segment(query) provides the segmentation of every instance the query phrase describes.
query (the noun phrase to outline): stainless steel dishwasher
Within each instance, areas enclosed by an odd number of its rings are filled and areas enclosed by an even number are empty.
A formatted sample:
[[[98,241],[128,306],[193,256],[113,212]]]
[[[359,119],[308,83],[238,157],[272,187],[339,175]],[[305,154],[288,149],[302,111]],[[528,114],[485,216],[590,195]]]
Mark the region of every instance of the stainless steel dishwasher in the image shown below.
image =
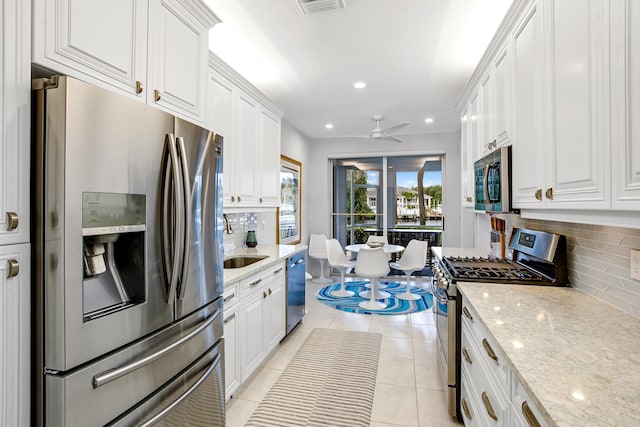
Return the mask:
[[[289,334],[294,327],[299,323],[304,315],[305,309],[305,274],[306,270],[305,253],[306,252],[302,251],[287,258],[286,267],[286,302],[287,306],[286,323],[286,333]]]

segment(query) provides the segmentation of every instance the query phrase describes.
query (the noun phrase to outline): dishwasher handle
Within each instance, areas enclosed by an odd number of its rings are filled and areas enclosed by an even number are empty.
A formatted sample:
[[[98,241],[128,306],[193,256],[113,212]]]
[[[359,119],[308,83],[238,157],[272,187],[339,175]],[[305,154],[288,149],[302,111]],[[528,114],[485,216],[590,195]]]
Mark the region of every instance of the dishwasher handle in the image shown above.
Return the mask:
[[[291,269],[304,262],[304,258],[301,258],[299,259],[293,263],[289,265],[289,269]]]

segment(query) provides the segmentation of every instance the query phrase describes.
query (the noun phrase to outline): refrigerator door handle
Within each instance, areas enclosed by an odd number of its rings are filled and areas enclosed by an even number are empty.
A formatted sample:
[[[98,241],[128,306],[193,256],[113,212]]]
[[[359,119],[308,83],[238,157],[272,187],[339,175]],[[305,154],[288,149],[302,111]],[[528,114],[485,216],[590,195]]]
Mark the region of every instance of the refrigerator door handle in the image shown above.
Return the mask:
[[[171,344],[152,354],[127,365],[121,367],[108,370],[93,377],[93,388],[96,389],[104,385],[116,380],[161,358],[181,346],[192,338],[199,334],[213,323],[215,319],[219,316],[221,312],[218,308],[213,314],[195,329],[185,336]]]
[[[178,295],[178,299],[183,299],[186,289],[190,252],[191,230],[192,204],[192,198],[190,180],[190,175],[187,162],[185,145],[183,137],[177,137],[176,140],[178,151],[178,156],[181,162],[182,180],[182,186],[184,205],[183,203],[184,219],[183,248],[183,260],[179,290]]]
[[[165,137],[165,145],[167,154],[167,158],[165,166],[165,177],[163,185],[162,230],[163,230],[162,241],[163,248],[162,253],[165,265],[165,272],[169,287],[167,291],[167,303],[172,305],[175,300],[178,278],[178,268],[180,263],[181,247],[180,237],[182,225],[182,212],[178,209],[181,201],[182,186],[180,184],[181,178],[179,174],[178,158],[174,134],[167,134]],[[169,235],[170,226],[169,217],[171,214],[173,217],[173,240]],[[173,192],[173,205],[171,205],[170,196]],[[173,186],[170,184],[173,178]],[[172,256],[170,253],[173,248]],[[171,262],[169,258],[173,258]]]
[[[180,396],[160,412],[139,427],[149,427],[154,425],[171,412],[178,405],[186,399],[203,384],[217,367],[221,360],[221,354],[218,354],[200,378]]]

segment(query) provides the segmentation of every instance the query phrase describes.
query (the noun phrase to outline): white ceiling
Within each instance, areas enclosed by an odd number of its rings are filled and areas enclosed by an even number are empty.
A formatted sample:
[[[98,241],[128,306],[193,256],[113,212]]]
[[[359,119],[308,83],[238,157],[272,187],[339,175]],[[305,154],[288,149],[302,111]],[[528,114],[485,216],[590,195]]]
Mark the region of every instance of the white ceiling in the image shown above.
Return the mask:
[[[288,121],[311,138],[346,136],[364,136],[376,126],[371,115],[384,114],[381,127],[386,128],[402,122],[412,122],[400,134],[459,131],[459,116],[454,105],[513,0],[345,0],[346,8],[303,15],[296,0],[204,0],[223,21],[210,32],[210,49],[284,109]],[[364,81],[369,86],[359,91],[352,86],[355,81]],[[433,124],[424,123],[425,117],[433,117]],[[325,123],[333,123],[334,129],[325,129]]]

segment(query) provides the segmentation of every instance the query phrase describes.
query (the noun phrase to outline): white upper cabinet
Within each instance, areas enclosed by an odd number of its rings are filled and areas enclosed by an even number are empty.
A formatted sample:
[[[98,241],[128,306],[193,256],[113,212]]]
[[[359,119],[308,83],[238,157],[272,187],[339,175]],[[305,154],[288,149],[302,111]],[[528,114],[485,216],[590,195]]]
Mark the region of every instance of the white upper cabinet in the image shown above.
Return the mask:
[[[473,172],[473,163],[471,141],[469,135],[470,123],[469,106],[461,111],[461,192],[462,198],[461,203],[463,207],[470,207],[474,206],[473,191],[474,191]]]
[[[30,63],[29,2],[5,0],[0,10],[0,64],[0,128],[0,245],[30,242],[30,138],[31,92]]]
[[[611,103],[612,115],[611,119],[612,137],[612,171],[613,203],[614,208],[624,210],[631,209],[640,210],[640,122],[639,118],[640,110],[640,5],[636,0],[621,0],[612,2],[611,9],[612,64],[611,73]]]
[[[542,196],[542,183],[546,181],[545,159],[547,150],[542,137],[541,107],[542,99],[542,48],[541,15],[538,1],[531,1],[510,35],[512,45],[513,75],[513,134],[512,157],[512,196],[514,208],[536,207],[544,204]]]
[[[195,123],[203,124],[205,115],[206,73],[209,29],[220,21],[200,0],[124,0],[116,2],[53,0],[33,0],[33,39],[32,62],[57,73],[63,73],[137,98]]]
[[[512,102],[513,94],[511,60],[511,53],[509,40],[500,49],[493,63],[492,70],[494,83],[493,84],[494,95],[493,99],[494,105],[493,109],[494,113],[493,118],[493,137],[498,146],[503,145],[511,141],[512,113]]]
[[[547,143],[547,182],[543,191],[549,207],[558,207],[566,209],[601,209],[610,207],[610,185],[611,167],[610,163],[609,90],[609,0],[597,0],[569,1],[563,0],[545,0],[545,33],[548,37],[545,42],[545,57],[551,84],[546,87],[548,104],[544,106],[546,130],[544,137]]]
[[[225,209],[245,210],[249,207],[253,210],[261,208],[275,209],[279,205],[280,193],[280,161],[281,119],[284,113],[279,107],[214,54],[209,53],[209,64],[207,98],[207,127],[223,136],[223,204]]]

